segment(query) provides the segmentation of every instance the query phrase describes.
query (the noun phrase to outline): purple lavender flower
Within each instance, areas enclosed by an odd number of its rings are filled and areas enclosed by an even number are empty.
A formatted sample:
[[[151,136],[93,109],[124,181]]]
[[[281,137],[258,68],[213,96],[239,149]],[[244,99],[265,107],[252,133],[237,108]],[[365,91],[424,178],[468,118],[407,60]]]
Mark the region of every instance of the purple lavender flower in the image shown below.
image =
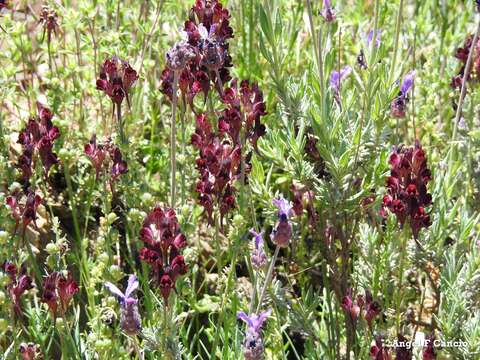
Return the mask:
[[[375,46],[378,47],[380,46],[381,42],[381,30],[377,30],[376,38],[375,42]],[[372,43],[374,31],[372,30],[370,30],[367,36],[367,46],[370,47],[371,41]]]
[[[329,0],[324,0],[323,3],[323,8],[321,12],[322,17],[324,18],[326,22],[331,22],[335,21],[336,17],[336,14],[334,9],[331,5],[331,1]]]
[[[257,233],[254,229],[250,229],[250,233],[254,238],[254,249],[252,252],[251,256],[251,260],[253,267],[257,270],[258,270],[264,267],[267,262],[267,257],[264,251],[263,247],[264,239],[263,241],[263,236],[264,232]]]
[[[415,72],[413,69],[412,71],[408,72],[405,76],[402,84],[400,90],[403,96],[406,96],[406,94],[412,87],[414,83]]]
[[[330,85],[333,90],[335,93],[339,93],[340,89],[341,82],[351,73],[352,69],[350,66],[345,66],[345,67],[340,70],[341,71],[335,71],[337,70],[332,71],[330,78]]]
[[[249,316],[243,311],[237,313],[237,318],[243,320],[247,325],[247,327],[243,347],[245,360],[263,360],[264,347],[263,342],[261,335],[261,329],[265,321],[269,316],[272,310],[270,309],[257,315],[253,313]]]
[[[271,236],[272,241],[278,246],[283,247],[287,247],[290,239],[292,235],[292,225],[289,219],[293,212],[292,209],[293,207],[290,202],[289,202],[283,198],[273,199],[273,204],[278,207],[278,215],[279,221]]]
[[[129,335],[136,335],[140,331],[141,327],[141,323],[140,316],[138,312],[138,300],[131,295],[138,289],[139,285],[136,277],[133,273],[128,280],[127,288],[124,293],[120,291],[118,287],[113,284],[109,282],[105,282],[105,287],[112,293],[118,297],[120,302],[121,308],[121,314],[120,323],[123,330]]]
[[[278,208],[278,216],[281,222],[289,219],[292,214],[292,209],[293,207],[291,203],[286,200],[282,197],[279,198],[272,201],[273,205],[277,206]]]
[[[184,69],[193,58],[195,58],[195,52],[193,48],[187,41],[183,40],[174,44],[166,53],[166,60],[168,68],[174,71],[179,71]]]
[[[412,87],[414,83],[415,71],[410,71],[404,78],[403,82],[401,85],[399,93],[391,103],[391,115],[395,118],[404,118],[406,114],[406,107],[408,100],[407,96],[406,96],[408,92]]]

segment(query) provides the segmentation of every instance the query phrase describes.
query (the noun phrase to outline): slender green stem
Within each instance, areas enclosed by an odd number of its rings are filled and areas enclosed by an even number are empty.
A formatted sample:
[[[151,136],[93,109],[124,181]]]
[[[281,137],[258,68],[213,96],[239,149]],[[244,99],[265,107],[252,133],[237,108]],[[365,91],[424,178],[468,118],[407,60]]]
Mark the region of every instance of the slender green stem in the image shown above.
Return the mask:
[[[84,285],[86,289],[89,283],[89,273],[86,265],[87,259],[87,253],[86,244],[84,244],[81,234],[77,211],[77,208],[74,197],[74,193],[69,168],[69,164],[65,161],[64,168],[64,173],[66,181],[70,207],[72,212],[72,216],[76,241],[76,245],[73,247],[76,258],[80,265],[80,278],[81,280],[80,285]],[[90,296],[88,300],[91,300]]]
[[[127,144],[127,141],[124,130],[123,117],[122,119],[121,105],[122,104],[118,103],[113,106],[116,107],[117,123],[118,126],[120,139],[122,144]]]
[[[179,72],[174,70],[174,75],[172,95],[172,113],[171,124],[170,145],[171,175],[170,189],[171,195],[171,207],[175,209],[176,201],[176,117],[178,97],[177,95],[179,76]]]
[[[256,313],[258,314],[262,305],[263,299],[270,284],[273,272],[274,267],[277,259],[280,248],[281,247],[277,245],[272,259],[269,266],[265,280],[264,284],[262,288],[258,302],[256,309]]]
[[[373,80],[373,66],[375,62],[377,46],[376,45],[376,39],[378,30],[379,12],[379,5],[380,1],[376,0],[375,5],[375,13],[373,35],[370,45],[369,74],[368,79],[367,90],[364,97],[364,104],[359,126],[360,135],[358,141],[355,152],[354,164],[353,168],[356,169],[362,140],[363,130],[365,122],[365,117],[370,118],[371,96],[371,91]]]
[[[403,0],[400,0],[397,16],[395,31],[395,35],[394,50],[392,58],[392,62],[389,75],[388,82],[389,86],[392,83],[396,64],[397,56],[399,45],[399,39],[402,19],[403,7]],[[375,33],[374,35],[372,43],[375,43],[376,35]]]
[[[26,226],[23,226],[22,234],[22,238],[23,244],[27,247],[27,251],[33,266],[35,274],[35,278],[37,282],[37,283],[41,283],[42,279],[42,274],[39,267],[36,256],[34,256],[31,246],[30,242],[27,242],[25,238],[26,228]]]
[[[186,163],[187,165],[186,158],[186,127],[185,123],[186,111],[186,106],[185,96],[182,99],[182,104],[180,116],[181,120],[182,144],[182,157],[181,176],[181,205],[184,205],[186,196],[185,197],[186,187]]]
[[[397,334],[400,334],[401,316],[401,310],[402,288],[403,276],[405,261],[406,246],[408,240],[407,231],[405,230],[402,235],[400,253],[400,258],[398,278],[398,282],[396,300],[396,304],[395,308],[396,312],[396,328]]]
[[[92,203],[92,199],[94,190],[94,188],[96,181],[96,175],[92,175],[90,178],[90,182],[89,191],[87,197],[87,205],[85,217],[85,222],[84,226],[83,237],[86,237],[87,232],[88,228],[90,213]]]

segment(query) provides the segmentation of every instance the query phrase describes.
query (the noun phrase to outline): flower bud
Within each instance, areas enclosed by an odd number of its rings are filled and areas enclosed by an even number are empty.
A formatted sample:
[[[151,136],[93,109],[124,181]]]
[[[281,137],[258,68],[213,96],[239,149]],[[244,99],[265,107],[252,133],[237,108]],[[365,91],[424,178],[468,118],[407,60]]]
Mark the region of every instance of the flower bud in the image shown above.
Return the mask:
[[[56,320],[56,327],[59,329],[63,329],[64,327],[64,322],[62,317],[57,317]]]
[[[2,230],[1,232],[0,230],[0,245],[1,245],[5,244],[8,240],[9,236],[8,232]]]
[[[107,253],[106,252],[102,252],[104,253],[101,253],[98,257],[99,262],[106,265],[109,261],[109,257]]]
[[[50,243],[46,245],[45,249],[48,254],[52,255],[58,253],[59,249],[58,245],[55,243]]]
[[[146,192],[141,195],[141,201],[146,204],[150,204],[152,202],[153,198],[152,194],[151,194],[147,192]]]
[[[233,218],[233,225],[238,228],[241,228],[243,226],[244,222],[244,218],[243,216],[239,214],[235,214]]]
[[[109,213],[107,217],[108,223],[110,225],[114,223],[118,218],[117,214],[112,212],[110,213]]]
[[[6,331],[7,331],[9,322],[5,319],[4,318],[0,318],[0,333],[2,333]]]
[[[122,271],[120,267],[116,265],[111,265],[109,269],[110,274],[114,279],[118,281],[119,280],[123,277],[123,275]]]

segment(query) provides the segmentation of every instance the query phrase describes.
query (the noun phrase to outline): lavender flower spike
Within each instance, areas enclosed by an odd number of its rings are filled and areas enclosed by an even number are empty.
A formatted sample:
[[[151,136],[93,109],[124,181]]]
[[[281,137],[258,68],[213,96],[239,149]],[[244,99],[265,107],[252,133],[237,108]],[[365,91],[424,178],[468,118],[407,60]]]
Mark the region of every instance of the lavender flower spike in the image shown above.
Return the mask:
[[[376,38],[375,42],[375,46],[378,47],[380,46],[381,42],[381,30],[377,30]],[[370,45],[373,39],[373,35],[374,31],[372,30],[370,30],[367,36],[367,46],[371,46]]]
[[[405,75],[403,82],[400,89],[404,97],[406,94],[412,87],[414,83],[415,71],[413,70],[411,71]]]
[[[324,0],[323,3],[323,8],[321,12],[322,17],[324,18],[326,22],[331,22],[335,21],[336,17],[336,14],[334,9],[331,5],[331,1],[329,0]]]
[[[244,356],[245,360],[264,360],[264,348],[262,339],[261,334],[261,328],[263,324],[270,314],[271,310],[270,309],[266,311],[259,314],[261,315],[252,314],[249,316],[243,312],[237,312],[237,318],[243,320],[247,325],[247,327],[243,347]]]
[[[415,71],[413,70],[405,75],[403,82],[400,88],[400,91],[396,98],[392,101],[391,106],[391,115],[395,118],[404,118],[406,114],[406,107],[408,100],[407,96],[407,92],[411,89],[414,83]]]
[[[292,225],[289,219],[292,213],[292,204],[283,198],[273,199],[273,204],[278,207],[278,213],[279,221],[271,236],[272,241],[278,246],[283,247],[287,247],[290,239],[292,235]]]
[[[251,332],[250,333],[259,335],[264,322],[269,317],[271,313],[271,309],[268,310],[263,312],[262,312],[258,315],[254,313],[252,313],[249,317],[245,312],[241,311],[237,313],[237,318],[243,320],[247,325],[247,332]]]
[[[335,71],[337,70],[332,71],[330,78],[330,85],[334,92],[337,93],[340,91],[340,86],[342,81],[351,73],[352,69],[350,66],[345,66],[345,67],[340,70],[341,71]]]
[[[109,282],[105,282],[105,287],[112,293],[118,297],[121,305],[121,312],[120,323],[123,330],[129,335],[135,335],[141,330],[141,323],[140,316],[138,312],[138,300],[131,295],[139,288],[139,284],[135,274],[131,274],[128,280],[127,288],[124,293],[117,287],[113,284]]]
[[[284,220],[288,220],[292,214],[292,209],[293,207],[291,203],[282,197],[279,198],[272,201],[273,205],[277,206],[278,210],[278,216],[281,221]]]
[[[257,233],[254,229],[250,229],[250,233],[254,238],[254,249],[252,252],[251,256],[251,260],[253,267],[257,270],[258,270],[262,268],[266,265],[267,261],[267,257],[263,249],[263,244],[264,242],[263,237],[264,231]]]

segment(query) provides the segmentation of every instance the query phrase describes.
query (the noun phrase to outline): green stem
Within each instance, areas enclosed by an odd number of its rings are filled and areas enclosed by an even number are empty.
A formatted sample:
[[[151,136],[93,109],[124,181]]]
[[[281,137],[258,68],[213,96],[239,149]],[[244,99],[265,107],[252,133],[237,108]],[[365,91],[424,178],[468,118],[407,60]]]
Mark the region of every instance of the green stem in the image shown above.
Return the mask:
[[[388,80],[388,84],[390,85],[392,83],[395,69],[397,56],[399,45],[399,38],[402,19],[403,7],[403,0],[400,0],[399,8],[398,10],[396,22],[395,35],[394,51],[392,59],[392,63]],[[373,38],[372,43],[375,43],[376,36],[375,33]]]
[[[127,144],[126,135],[125,137],[123,120],[122,118],[121,105],[122,104],[118,103],[113,106],[116,107],[117,123],[118,126],[120,139],[122,144]]]
[[[83,233],[83,237],[86,237],[88,226],[90,213],[91,207],[92,199],[94,188],[96,181],[96,175],[92,175],[90,178],[90,184],[88,196],[87,201],[87,207],[86,211],[84,229]]]
[[[171,190],[171,206],[174,210],[176,202],[176,123],[177,101],[178,101],[177,92],[179,77],[178,71],[175,71],[174,74],[173,86],[172,97],[172,109],[171,130],[170,139],[171,175],[170,192]]]
[[[64,172],[66,181],[70,207],[72,212],[72,216],[76,241],[76,245],[73,247],[75,255],[80,264],[81,282],[86,288],[89,283],[89,273],[85,264],[87,260],[87,256],[86,247],[84,246],[78,219],[77,208],[74,198],[74,194],[71,177],[69,170],[69,166],[68,162],[65,162],[64,167]]]
[[[405,259],[406,247],[408,238],[407,231],[404,231],[402,235],[400,251],[400,258],[398,278],[399,280],[397,287],[396,306],[395,305],[396,315],[396,330],[397,334],[400,334],[401,314],[401,310],[402,288],[403,276]]]
[[[272,259],[269,266],[265,280],[258,302],[256,310],[257,315],[258,314],[260,310],[262,303],[268,287],[269,287],[273,272],[274,267],[277,259],[280,248],[281,247],[277,245]]]
[[[181,205],[184,205],[186,196],[185,197],[186,187],[186,163],[187,165],[186,158],[186,127],[185,123],[186,109],[186,104],[185,97],[183,97],[181,111],[180,115],[181,121],[182,143],[182,161],[183,161],[181,169]]]
[[[375,13],[373,35],[372,39],[371,44],[369,64],[369,72],[368,79],[367,90],[364,97],[364,102],[362,114],[360,118],[360,122],[359,127],[360,133],[358,141],[355,152],[354,164],[353,169],[356,169],[361,145],[362,141],[363,130],[365,122],[365,118],[370,118],[371,98],[371,89],[373,81],[373,65],[375,64],[376,52],[377,49],[376,44],[376,39],[378,30],[379,12],[379,5],[380,1],[376,0],[375,5]]]

